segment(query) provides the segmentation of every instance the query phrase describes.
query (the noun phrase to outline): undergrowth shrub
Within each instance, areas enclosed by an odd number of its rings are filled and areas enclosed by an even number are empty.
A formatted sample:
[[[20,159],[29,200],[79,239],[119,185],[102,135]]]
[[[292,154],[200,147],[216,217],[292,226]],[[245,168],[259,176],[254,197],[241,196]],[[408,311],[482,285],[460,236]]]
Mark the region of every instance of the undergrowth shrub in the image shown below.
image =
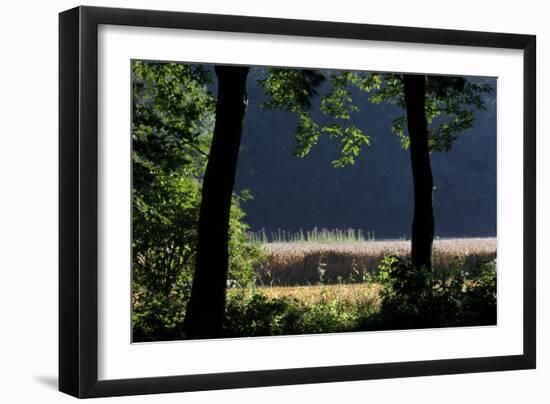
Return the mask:
[[[373,305],[366,303],[353,304],[342,300],[336,299],[331,301],[307,305],[295,298],[284,297],[280,298],[269,298],[254,289],[251,293],[241,292],[228,295],[226,311],[225,331],[227,337],[311,334],[352,331],[356,330],[360,320],[373,314],[374,310]]]
[[[448,271],[440,273],[433,272],[423,268],[414,268],[411,263],[392,255],[386,256],[379,267],[378,281],[383,285],[381,292],[382,305],[379,313],[369,318],[361,325],[361,329],[400,329],[490,325],[496,324],[496,261],[492,260],[482,263],[474,270],[466,269],[463,260],[457,258]]]
[[[200,205],[201,187],[199,180],[171,174],[166,174],[152,167],[144,166],[152,184],[147,189],[153,189],[153,185],[159,185],[154,195],[142,195],[134,191],[134,205],[133,224],[134,228],[132,274],[132,315],[133,341],[138,342],[177,339],[181,338],[180,331],[185,316],[186,306],[190,296],[195,259],[195,246],[197,238],[197,225]],[[254,266],[262,262],[264,254],[260,246],[248,242],[247,234],[248,226],[243,222],[244,212],[239,205],[244,197],[235,195],[232,201],[230,217],[228,288],[237,287],[250,287],[255,281]]]

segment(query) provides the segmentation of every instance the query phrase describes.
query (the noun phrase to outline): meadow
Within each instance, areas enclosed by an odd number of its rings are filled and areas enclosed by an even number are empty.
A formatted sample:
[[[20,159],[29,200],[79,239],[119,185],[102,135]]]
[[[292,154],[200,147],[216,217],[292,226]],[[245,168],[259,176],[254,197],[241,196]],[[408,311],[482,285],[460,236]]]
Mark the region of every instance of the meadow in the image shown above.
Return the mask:
[[[496,325],[496,238],[439,239],[434,242],[433,271],[413,271],[409,261],[410,242],[405,240],[357,240],[357,232],[334,232],[324,231],[323,238],[310,241],[281,236],[277,242],[260,242],[266,258],[255,269],[257,280],[253,287],[227,289],[226,336],[231,337],[304,334],[358,331],[486,325]]]
[[[224,337],[238,337],[309,334],[358,331],[457,326],[496,325],[496,238],[484,238],[438,239],[434,241],[433,258],[433,271],[420,271],[410,268],[410,240],[379,240],[358,238],[359,232],[316,231],[310,240],[302,239],[280,237],[277,242],[267,242],[249,237],[249,245],[255,247],[258,253],[252,268],[254,281],[245,286],[238,283],[227,288]],[[163,306],[163,317],[153,317],[147,295],[134,290],[133,296],[134,316],[134,341],[169,340],[182,339],[181,323],[187,302],[186,297],[171,290]]]
[[[320,283],[336,284],[345,283],[361,283],[371,275],[375,275],[384,257],[391,254],[406,260],[410,253],[410,240],[362,240],[356,237],[343,238],[339,234],[360,234],[356,231],[332,231],[334,237],[330,237],[325,230],[325,236],[311,241],[285,241],[262,243],[266,259],[255,267],[257,275],[257,284],[264,286],[314,285]],[[465,272],[474,270],[480,263],[496,259],[496,238],[452,238],[452,239],[434,239],[433,254],[433,267],[435,272],[445,273],[455,261],[461,260]]]

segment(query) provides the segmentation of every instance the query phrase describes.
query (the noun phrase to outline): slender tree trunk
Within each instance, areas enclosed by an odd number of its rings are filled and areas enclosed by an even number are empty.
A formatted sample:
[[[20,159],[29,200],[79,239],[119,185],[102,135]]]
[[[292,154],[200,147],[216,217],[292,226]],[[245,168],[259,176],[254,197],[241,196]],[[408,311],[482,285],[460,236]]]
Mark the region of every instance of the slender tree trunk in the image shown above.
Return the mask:
[[[210,153],[203,181],[201,206],[199,216],[196,261],[192,289],[185,320],[184,331],[186,338],[210,338],[222,336],[225,307],[229,255],[228,250],[230,209],[244,117],[247,105],[246,84],[249,67],[229,66],[216,66],[215,69],[218,80],[218,93],[216,109],[216,120]]]
[[[425,267],[431,271],[432,246],[434,235],[433,193],[433,180],[430,159],[428,139],[428,129],[425,111],[425,97],[426,77],[422,75],[404,75],[405,99],[410,146],[414,193],[414,214],[412,228],[411,259],[414,267]]]

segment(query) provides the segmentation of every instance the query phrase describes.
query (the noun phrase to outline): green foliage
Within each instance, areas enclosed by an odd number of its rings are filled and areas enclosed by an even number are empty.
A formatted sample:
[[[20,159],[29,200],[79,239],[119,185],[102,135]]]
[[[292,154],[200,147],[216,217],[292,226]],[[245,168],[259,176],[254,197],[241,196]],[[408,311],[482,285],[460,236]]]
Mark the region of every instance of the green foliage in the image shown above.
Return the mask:
[[[256,274],[254,268],[265,262],[266,256],[263,249],[258,245],[250,242],[248,235],[249,226],[243,221],[245,214],[241,207],[241,203],[249,198],[245,192],[240,195],[234,195],[230,213],[229,250],[228,287],[235,287],[239,288],[252,286],[256,279]]]
[[[195,249],[201,197],[201,176],[205,168],[213,130],[215,98],[209,91],[210,73],[199,66],[165,63],[153,63],[134,61],[133,66],[133,188],[132,193],[133,215],[132,271],[133,337],[135,341],[171,339],[178,334],[185,315],[185,307],[190,295],[195,258]],[[247,234],[248,226],[242,221],[245,215],[239,203],[249,195],[233,196],[230,216],[229,259],[229,286],[247,287],[254,283],[253,265],[263,259],[261,248],[248,242]]]
[[[307,334],[360,331],[496,325],[496,264],[494,260],[482,263],[470,273],[465,271],[466,264],[459,258],[448,272],[437,274],[427,271],[413,270],[411,264],[391,255],[386,257],[379,267],[379,276],[369,276],[363,281],[380,283],[382,287],[380,292],[381,304],[379,308],[373,301],[355,302],[337,298],[312,304],[306,304],[299,299],[290,297],[270,298],[261,293],[259,289],[240,290],[229,294],[226,311],[225,332],[227,337],[236,337]]]
[[[328,73],[319,71],[292,69],[267,69],[263,78],[259,79],[259,84],[264,88],[269,100],[263,104],[263,108],[276,109],[296,113],[300,119],[295,135],[296,144],[294,155],[302,158],[308,155],[323,132],[333,139],[338,140],[341,146],[340,157],[332,162],[335,167],[343,167],[347,165],[353,165],[363,145],[370,145],[370,138],[359,128],[348,124],[352,114],[360,109],[353,102],[352,96],[348,83],[354,77],[352,72],[341,71]],[[330,82],[330,90],[321,97],[320,109],[331,120],[325,124],[320,124],[313,119],[310,110],[312,106],[312,101],[318,94],[318,88],[322,82],[326,80],[327,74]]]
[[[373,319],[369,319],[368,328],[401,329],[457,326],[488,325],[496,324],[496,264],[495,260],[482,263],[472,273],[464,271],[465,263],[458,259],[446,273],[437,274],[424,268],[414,268],[411,263],[402,260],[394,256],[386,256],[379,268],[378,280],[383,286],[381,294],[382,301],[381,312]]]
[[[367,303],[353,304],[339,299],[312,305],[307,305],[297,299],[291,298],[269,298],[259,292],[250,293],[242,292],[229,295],[226,310],[226,337],[233,337],[308,334],[356,331],[359,323],[372,316],[375,310],[373,306]]]
[[[368,100],[373,103],[389,102],[405,109],[403,76],[399,74],[367,73],[348,71],[319,71],[283,69],[268,69],[260,83],[264,87],[269,98],[263,107],[283,110],[298,113],[299,123],[295,133],[296,145],[294,153],[297,157],[306,157],[323,133],[340,142],[341,156],[332,162],[334,167],[342,167],[353,164],[363,145],[370,145],[370,137],[361,129],[347,123],[353,113],[359,111],[359,107],[352,99],[353,88],[368,93]],[[458,135],[472,127],[476,110],[485,109],[483,95],[493,90],[489,84],[472,82],[463,77],[426,76],[426,102],[425,109],[429,127],[429,146],[431,151],[449,151]],[[320,110],[332,120],[327,124],[322,124],[314,120],[310,112],[313,105],[312,100],[319,95],[317,87],[326,80],[330,85],[327,92],[320,96]],[[399,137],[403,148],[409,148],[406,114],[393,119],[391,131]]]
[[[152,165],[150,173],[151,185],[140,192],[134,188],[133,227],[133,323],[135,340],[163,339],[163,336],[176,333],[184,319],[185,307],[190,295],[195,256],[196,233],[200,204],[201,189],[199,181],[195,178],[182,176],[177,173],[165,174]],[[257,245],[248,242],[247,234],[248,226],[242,222],[244,213],[240,207],[240,197],[234,196],[230,215],[229,270],[229,287],[246,287],[252,285],[255,279],[253,266],[259,264],[264,259],[263,250]],[[133,163],[139,160],[136,156]]]
[[[463,133],[473,125],[476,110],[485,110],[483,95],[494,91],[489,84],[477,83],[470,81],[463,77],[437,76],[426,76],[425,110],[429,128],[429,145],[430,151],[449,151],[458,135]],[[376,76],[376,79],[372,79],[375,84],[369,88],[369,100],[374,103],[390,102],[404,109],[405,105],[404,96],[404,87],[402,75],[390,74],[371,73],[370,76]],[[391,128],[393,133],[398,136],[404,149],[409,147],[409,140],[406,128],[407,124],[406,114],[394,119]]]
[[[184,318],[184,303],[188,298],[191,282],[196,226],[200,201],[200,183],[195,177],[203,168],[212,130],[199,122],[209,122],[213,113],[214,99],[208,92],[206,85],[210,79],[201,68],[188,65],[134,61],[132,65],[133,105],[132,137],[133,185],[132,199],[133,207],[132,283],[134,340],[142,340],[152,335],[161,339],[175,330]]]
[[[133,295],[133,317],[134,339],[141,340],[153,335],[157,338],[174,331],[183,320],[185,303],[189,298],[194,258],[194,245],[196,238],[196,225],[200,203],[200,186],[197,180],[176,174],[165,174],[154,166],[150,166],[149,174],[151,182],[149,186],[140,190],[134,189],[133,200],[133,275],[132,279]],[[134,164],[138,167],[139,156],[134,156]]]
[[[134,61],[132,65],[133,103],[132,129],[133,149],[139,156],[153,162],[165,171],[177,170],[185,167],[188,175],[193,170],[198,173],[204,167],[210,145],[215,119],[215,97],[206,86],[212,82],[211,73],[199,65]]]
[[[303,319],[303,311],[300,307],[294,300],[286,299],[270,299],[259,293],[254,294],[250,297],[246,297],[245,293],[243,292],[237,294],[228,296],[226,311],[225,332],[228,337],[280,335],[285,331],[293,333],[301,333],[303,329],[302,323]]]
[[[312,148],[317,142],[321,133],[319,126],[313,119],[310,113],[305,111],[299,112],[299,124],[296,130],[295,136],[296,146],[293,152],[294,156],[303,158],[308,155]]]
[[[324,75],[315,70],[301,69],[273,68],[267,70],[265,76],[258,80],[259,84],[264,88],[266,93],[271,98],[262,107],[272,109],[277,108],[291,112],[299,112],[310,108],[311,104],[311,98],[317,94],[317,88],[325,79]]]

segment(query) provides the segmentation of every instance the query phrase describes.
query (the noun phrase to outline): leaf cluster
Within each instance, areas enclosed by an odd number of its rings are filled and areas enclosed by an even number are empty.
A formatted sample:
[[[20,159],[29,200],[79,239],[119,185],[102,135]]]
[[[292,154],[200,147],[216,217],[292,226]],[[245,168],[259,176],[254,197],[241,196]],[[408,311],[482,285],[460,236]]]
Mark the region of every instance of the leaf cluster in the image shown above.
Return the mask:
[[[268,100],[262,107],[296,113],[299,119],[295,135],[296,145],[294,153],[297,157],[306,157],[323,134],[340,142],[340,157],[332,162],[335,167],[353,165],[363,146],[370,146],[370,138],[363,129],[350,124],[351,115],[360,111],[360,106],[353,98],[354,90],[365,93],[369,102],[376,104],[381,103],[392,103],[405,110],[403,74],[369,72],[286,69],[266,69],[263,77],[258,82],[264,87]],[[482,81],[474,82],[463,77],[441,76],[426,76],[426,101],[425,108],[429,129],[429,151],[449,151],[457,137],[473,125],[476,111],[485,109],[484,95],[493,91],[492,86]],[[406,113],[393,119],[391,131],[398,136],[404,149],[409,147]],[[320,111],[330,122],[322,123],[315,119],[312,111],[318,103]]]
[[[444,152],[450,150],[458,135],[462,134],[473,125],[476,111],[486,109],[483,96],[493,91],[492,85],[481,82],[474,82],[463,77],[443,76],[434,76],[428,75],[426,78],[425,111],[428,124],[430,151]],[[397,74],[388,74],[370,73],[370,76],[378,76],[378,86],[373,87],[369,94],[369,100],[374,103],[390,102],[405,110],[403,75]],[[406,113],[393,119],[391,131],[399,137],[403,148],[409,148],[409,139],[407,131],[407,122]]]
[[[340,157],[332,162],[335,167],[341,167],[355,163],[355,159],[358,155],[362,146],[370,143],[369,137],[359,128],[349,123],[353,113],[359,110],[358,106],[353,102],[352,94],[347,85],[351,73],[345,71],[333,73],[329,72],[300,69],[266,69],[263,77],[258,80],[259,84],[263,87],[268,98],[262,107],[268,109],[279,109],[284,111],[297,113],[299,120],[295,135],[296,145],[294,155],[298,157],[306,157],[323,133],[340,142]],[[315,120],[311,112],[314,100],[317,96],[321,97],[320,102],[320,109],[329,119],[329,123],[320,123]],[[328,80],[329,90],[321,96],[319,91],[322,83]]]
[[[212,73],[200,65],[133,61],[132,66],[133,100],[132,109],[132,130],[133,150],[143,157],[153,161],[165,171],[175,170],[185,166],[187,170],[200,171],[207,157],[215,120],[215,98],[208,88],[212,81]]]

